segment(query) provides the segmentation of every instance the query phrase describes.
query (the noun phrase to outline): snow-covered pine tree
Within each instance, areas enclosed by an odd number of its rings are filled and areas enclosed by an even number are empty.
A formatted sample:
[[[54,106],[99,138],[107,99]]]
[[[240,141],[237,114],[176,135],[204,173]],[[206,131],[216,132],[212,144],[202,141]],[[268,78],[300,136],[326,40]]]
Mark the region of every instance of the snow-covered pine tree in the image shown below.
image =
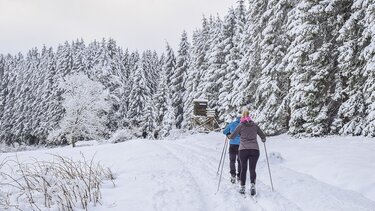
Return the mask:
[[[8,82],[8,79],[5,74],[6,74],[5,69],[5,59],[3,55],[4,54],[0,54],[0,126],[1,124],[2,116],[4,112],[5,101],[6,91],[6,86]],[[1,139],[0,142],[1,144]]]
[[[152,54],[150,63],[151,65],[151,77],[153,78],[152,82],[153,90],[152,94],[156,93],[157,85],[158,87],[158,82],[157,82],[160,76],[160,72],[162,71],[162,65],[163,65],[162,61],[163,61],[158,55],[156,51],[153,51]]]
[[[57,74],[63,77],[71,72],[73,65],[73,58],[70,44],[67,41],[63,44],[65,45],[59,45],[57,49],[56,56],[56,70]]]
[[[136,51],[131,53],[124,56],[124,62],[125,73],[122,80],[124,85],[123,90],[123,95],[121,99],[120,108],[119,112],[123,115],[122,116],[120,123],[120,127],[125,127],[123,128],[130,127],[130,124],[131,125],[128,114],[129,107],[132,100],[129,97],[131,93],[133,85],[133,81],[134,79],[133,77],[140,59],[140,54]]]
[[[165,111],[162,123],[162,128],[159,133],[161,137],[165,137],[169,135],[171,130],[175,128],[176,123],[175,122],[175,115],[173,107],[171,98],[167,96],[166,109],[166,111]]]
[[[192,44],[190,50],[190,65],[188,69],[187,69],[184,98],[184,109],[182,127],[185,128],[189,129],[191,127],[190,120],[190,116],[192,115],[193,107],[192,102],[196,95],[197,91],[197,87],[198,83],[197,84],[198,77],[196,76],[200,73],[197,72],[195,68],[196,66],[194,65],[197,60],[195,52],[197,52],[197,47],[198,31],[194,31]]]
[[[361,53],[361,57],[366,63],[364,67],[364,74],[363,76],[365,79],[363,87],[363,93],[365,101],[365,112],[366,116],[363,127],[362,134],[366,136],[375,137],[375,2],[369,1],[365,11],[364,24],[365,28],[361,39],[365,47]]]
[[[143,68],[145,72],[145,73],[147,84],[150,90],[150,94],[152,95],[156,92],[158,77],[159,79],[159,71],[160,73],[159,65],[159,61],[158,57],[156,53],[151,51],[152,50],[147,50],[142,53]]]
[[[17,84],[17,93],[14,108],[15,106],[15,118],[12,125],[14,126],[12,129],[14,134],[18,134],[18,141],[25,144],[28,138],[34,139],[34,135],[33,132],[36,127],[37,117],[35,117],[35,113],[34,108],[37,109],[38,105],[37,97],[36,95],[38,91],[37,88],[40,71],[38,71],[40,60],[40,55],[37,49],[38,48],[34,48],[29,50],[23,64],[18,67],[20,71],[18,74]]]
[[[259,84],[259,79],[261,71],[260,62],[259,64],[261,53],[260,45],[262,38],[262,31],[265,27],[262,17],[265,13],[267,9],[267,1],[259,0],[249,2],[249,7],[247,10],[246,18],[246,22],[243,34],[242,39],[239,45],[240,47],[240,55],[243,55],[241,60],[239,63],[239,69],[242,74],[239,83],[239,90],[241,90],[243,99],[243,103],[247,106],[252,109],[256,109],[254,105],[255,97],[255,92]]]
[[[112,38],[107,42],[104,38],[101,43],[98,51],[93,62],[94,64],[93,69],[89,70],[91,73],[91,77],[93,80],[101,82],[110,93],[109,98],[109,102],[111,106],[110,111],[109,109],[107,126],[110,131],[116,131],[119,127],[121,119],[121,115],[119,112],[120,104],[123,93],[123,83],[120,76],[122,66],[118,64],[120,61],[118,49],[114,40]]]
[[[288,92],[288,79],[289,75],[281,65],[281,61],[290,43],[286,34],[284,23],[286,22],[289,11],[292,6],[289,1],[285,0],[279,1],[275,0],[268,1],[267,10],[264,12],[259,21],[262,21],[261,35],[261,39],[259,43],[260,57],[259,63],[261,71],[260,77],[258,80],[258,85],[254,94],[254,105],[257,110],[256,113],[256,120],[266,134],[272,135],[281,133],[287,131],[288,125],[288,106],[285,99]]]
[[[4,54],[0,54],[0,82],[4,81],[3,80],[5,68],[5,59],[3,55]]]
[[[210,20],[209,35],[210,33],[209,39],[207,43],[209,47],[205,55],[206,56],[205,60],[207,61],[207,70],[203,72],[203,73],[199,90],[207,96],[209,100],[209,107],[214,109],[218,109],[219,105],[218,100],[219,102],[219,91],[221,84],[223,80],[223,72],[220,68],[224,62],[224,58],[222,41],[223,37],[221,32],[222,30],[223,24],[222,20],[218,17],[214,20],[211,15]]]
[[[286,71],[291,73],[290,80],[291,89],[289,91],[290,100],[291,118],[289,124],[289,132],[293,134],[301,133],[305,132],[304,125],[307,121],[313,121],[312,117],[307,116],[308,111],[306,91],[304,91],[308,84],[312,74],[303,69],[304,63],[309,60],[308,55],[313,53],[315,49],[313,45],[314,37],[319,33],[317,25],[307,23],[309,22],[307,12],[314,6],[311,2],[301,1],[290,13],[287,25],[288,27],[287,34],[292,40],[291,44],[284,59]]]
[[[121,61],[123,69],[121,70],[120,79],[123,85],[123,87],[121,87],[122,91],[122,95],[120,99],[120,101],[118,113],[120,114],[119,127],[119,128],[123,128],[128,126],[127,115],[127,113],[129,101],[128,97],[131,90],[131,81],[130,77],[131,67],[131,63],[130,55],[128,49],[126,49],[125,52],[121,53]]]
[[[80,72],[68,75],[62,80],[61,80],[59,85],[64,91],[62,97],[64,98],[63,105],[65,110],[65,114],[59,125],[57,130],[50,133],[49,140],[51,143],[58,141],[63,137],[66,137],[68,141],[74,147],[76,141],[80,140],[95,139],[100,139],[105,137],[108,131],[106,125],[106,114],[110,108],[108,101],[109,93],[101,83],[90,79],[88,77],[85,73]]]
[[[18,69],[22,64],[23,60],[23,56],[20,54],[14,57],[8,54],[5,58],[4,65],[4,73],[2,81],[4,83],[0,85],[2,89],[1,94],[1,98],[0,98],[3,111],[0,115],[1,119],[0,130],[0,141],[5,143],[9,145],[14,143],[18,137],[12,131],[13,126],[12,122],[15,118],[15,102],[17,93],[16,88],[17,90],[17,76],[20,71]]]
[[[232,89],[233,95],[231,101],[232,106],[238,108],[243,106],[248,103],[246,100],[247,99],[245,95],[246,87],[248,84],[246,79],[248,78],[248,71],[240,67],[242,59],[244,56],[244,52],[241,48],[243,39],[245,35],[246,23],[246,14],[247,12],[243,0],[238,0],[236,8],[234,10],[235,23],[234,27],[233,46],[230,50],[227,57],[229,65],[228,68],[233,69],[234,71],[232,78],[234,77],[233,84],[233,91]]]
[[[147,50],[143,52],[141,60],[142,62],[142,70],[144,74],[146,86],[148,91],[145,102],[144,106],[144,110],[139,113],[140,124],[139,127],[141,130],[147,132],[148,134],[154,130],[156,125],[155,120],[156,119],[155,110],[156,110],[154,102],[154,98],[152,97],[156,91],[157,82],[159,77],[159,71],[158,57],[151,50]]]
[[[93,73],[89,70],[92,70],[95,65],[97,65],[98,61],[99,61],[98,57],[100,53],[100,47],[101,49],[99,42],[98,43],[95,39],[94,41],[89,43],[87,46],[85,53],[85,60],[83,61],[84,63],[85,68],[84,70],[90,78],[92,74]]]
[[[83,39],[78,40],[78,38],[74,43],[73,41],[71,45],[72,61],[72,72],[83,72],[87,67],[85,66],[85,62],[87,59],[86,47],[84,42]]]
[[[117,46],[115,39],[110,38],[107,43],[108,55],[109,59],[108,64],[111,70],[111,83],[109,84],[110,88],[110,92],[113,96],[112,107],[112,116],[113,121],[109,124],[113,126],[110,129],[113,131],[120,128],[123,128],[123,121],[126,121],[126,111],[123,106],[123,99],[128,97],[130,90],[130,78],[129,80],[130,70],[125,66],[130,64],[123,61],[129,61],[129,55],[127,51],[124,53],[121,48]],[[127,105],[125,102],[125,106]]]
[[[170,88],[168,87],[166,74],[163,70],[160,74],[160,78],[159,78],[157,91],[154,97],[155,109],[155,126],[157,130],[160,130],[167,107],[167,97],[170,97]]]
[[[171,77],[171,88],[172,100],[172,104],[175,110],[175,118],[176,128],[181,129],[181,124],[183,120],[184,107],[183,100],[185,89],[184,85],[185,83],[187,71],[189,67],[190,61],[190,57],[189,53],[190,45],[188,42],[187,33],[184,31],[181,36],[181,39],[178,51],[177,58],[176,67]]]
[[[330,111],[333,86],[330,82],[334,80],[335,70],[335,62],[337,54],[335,51],[335,41],[339,24],[336,18],[340,10],[334,7],[335,2],[327,1],[316,2],[306,1],[301,1],[293,11],[293,15],[289,24],[291,33],[295,35],[286,57],[288,61],[287,70],[291,72],[291,88],[289,92],[290,100],[291,118],[289,124],[289,131],[293,134],[300,133],[317,136],[329,133],[329,127],[331,123],[332,115]]]
[[[52,121],[48,111],[51,101],[53,101],[53,98],[51,86],[49,86],[51,82],[49,77],[50,75],[50,71],[53,71],[55,63],[54,62],[54,57],[52,48],[48,48],[45,46],[43,46],[40,57],[40,61],[38,66],[38,70],[33,74],[38,74],[34,82],[35,86],[33,89],[36,97],[34,104],[32,104],[33,109],[32,116],[35,122],[35,125],[32,133],[27,141],[30,144],[38,144],[38,142],[44,143],[47,138],[49,130],[52,128],[53,123],[57,124],[58,121],[54,122]]]
[[[5,66],[5,59],[3,55],[4,54],[0,54],[0,129],[3,121],[2,118],[4,111],[5,102],[6,94],[6,87],[8,82],[8,78],[6,77]],[[0,134],[0,143],[2,142],[1,139],[1,131]]]
[[[141,58],[137,64],[135,69],[131,75],[131,79],[133,80],[132,87],[129,97],[128,115],[127,115],[132,127],[140,128],[144,124],[146,123],[142,122],[143,115],[147,115],[144,112],[147,106],[147,104],[151,102],[150,97],[151,99],[150,91],[149,86],[148,88],[145,74],[145,70],[143,68],[143,62]]]
[[[361,39],[364,28],[364,23],[365,11],[368,6],[368,1],[361,1],[351,1],[346,4],[346,11],[341,18],[345,20],[345,22],[339,31],[339,35],[337,39],[339,47],[338,48],[338,52],[337,66],[339,70],[335,80],[336,82],[335,94],[333,98],[340,106],[331,127],[333,133],[361,135],[365,117],[365,105],[362,87],[364,82],[363,74],[364,66],[364,62],[360,55],[361,49],[363,49],[364,42]]]
[[[224,17],[224,21],[223,25],[221,43],[218,45],[222,46],[222,56],[225,58],[220,68],[220,71],[223,82],[219,90],[218,102],[220,106],[219,111],[222,119],[228,119],[229,117],[228,115],[236,108],[232,103],[234,93],[234,89],[233,85],[238,78],[236,78],[236,72],[237,68],[236,64],[231,63],[232,59],[230,55],[234,46],[234,40],[233,40],[236,31],[235,27],[236,21],[235,13],[233,8],[230,8],[227,15]]]
[[[211,81],[210,77],[216,78],[215,77],[215,72],[208,71],[209,66],[212,61],[208,61],[211,59],[210,55],[210,48],[214,46],[210,44],[216,41],[214,37],[218,37],[217,34],[214,30],[215,30],[215,24],[213,16],[212,15],[207,19],[205,24],[206,32],[205,34],[201,34],[201,41],[203,37],[203,35],[205,35],[204,46],[204,59],[203,57],[204,64],[203,68],[200,70],[200,75],[201,75],[199,83],[197,87],[201,95],[205,98],[209,99],[209,103],[215,101],[214,96],[211,95],[215,92],[211,90],[210,89],[215,85],[211,85]],[[211,76],[210,73],[214,73],[214,76]],[[213,35],[213,33],[216,34],[216,35]]]
[[[194,78],[191,79],[195,81],[194,82],[193,86],[194,88],[194,94],[193,98],[205,98],[209,97],[205,95],[204,90],[205,85],[203,80],[201,79],[205,78],[206,71],[208,67],[207,58],[206,54],[209,48],[210,29],[210,25],[206,17],[202,17],[202,29],[195,32],[193,38],[193,42],[192,51],[193,55],[195,55],[192,59],[191,70],[196,73],[189,73],[194,75]]]
[[[145,107],[143,111],[139,116],[140,122],[139,129],[141,129],[141,131],[145,131],[148,134],[152,134],[152,132],[156,129],[156,125],[157,126],[155,122],[156,116],[155,114],[156,110],[154,103],[154,99],[150,97],[149,97],[147,102],[145,103]]]
[[[167,82],[168,86],[171,86],[171,78],[176,67],[176,60],[175,55],[173,50],[170,46],[169,43],[166,43],[166,52],[165,56],[164,63],[162,66],[163,72],[164,70],[167,78]]]

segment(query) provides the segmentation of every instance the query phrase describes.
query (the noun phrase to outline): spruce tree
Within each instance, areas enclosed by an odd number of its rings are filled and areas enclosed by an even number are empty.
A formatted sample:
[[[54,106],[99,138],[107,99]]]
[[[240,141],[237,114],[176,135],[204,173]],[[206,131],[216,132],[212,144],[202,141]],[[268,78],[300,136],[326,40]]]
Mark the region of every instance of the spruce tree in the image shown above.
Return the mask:
[[[131,91],[129,97],[130,100],[128,109],[128,113],[127,115],[132,127],[140,127],[142,123],[142,116],[147,115],[144,113],[146,108],[146,104],[150,102],[150,90],[148,86],[147,87],[147,83],[145,75],[145,71],[143,68],[143,61],[139,60],[136,66],[136,68],[132,74],[131,78],[133,81]]]
[[[363,93],[365,101],[365,109],[366,116],[363,127],[362,134],[366,136],[375,137],[375,44],[374,46],[375,40],[375,15],[374,11],[375,7],[375,2],[368,2],[368,5],[364,5],[366,6],[364,21],[364,26],[365,28],[361,39],[365,46],[361,53],[361,57],[366,61],[364,68],[364,72],[363,77],[365,78],[363,88]]]
[[[210,27],[210,36],[208,42],[209,46],[208,50],[206,54],[207,65],[207,69],[202,76],[201,82],[202,88],[200,89],[209,99],[209,107],[215,109],[219,108],[219,91],[223,77],[224,72],[219,69],[224,62],[223,45],[221,45],[223,37],[221,32],[223,24],[219,17],[214,20],[211,16]]]
[[[236,75],[236,71],[238,67],[237,65],[231,56],[231,52],[233,52],[234,45],[234,36],[236,31],[235,27],[236,21],[235,13],[233,8],[230,8],[228,14],[224,18],[222,33],[221,37],[222,35],[220,46],[222,46],[222,55],[224,59],[220,68],[221,75],[223,82],[219,90],[220,110],[219,110],[225,119],[229,119],[228,115],[233,111],[235,107],[233,104],[234,88],[234,84],[238,83],[238,79]]]
[[[186,78],[186,73],[189,67],[190,59],[189,51],[190,45],[187,40],[187,33],[184,31],[182,34],[180,43],[178,51],[177,59],[176,68],[171,77],[172,100],[172,104],[175,110],[175,116],[176,128],[181,129],[181,124],[183,120],[184,107],[183,102],[183,93],[186,91],[184,86]]]
[[[337,53],[335,51],[335,40],[337,37],[337,29],[339,25],[336,20],[338,10],[331,6],[329,1],[316,2],[302,1],[293,11],[295,15],[292,18],[290,30],[295,36],[288,53],[287,61],[291,61],[286,67],[287,71],[291,71],[291,88],[289,92],[290,100],[291,118],[289,124],[290,128],[289,130],[292,134],[301,133],[317,136],[329,133],[329,127],[331,123],[332,115],[330,112],[332,95],[331,91],[333,88],[331,81],[333,81],[336,70],[335,63]]]
[[[360,53],[363,48],[364,43],[361,39],[364,28],[364,23],[365,11],[368,5],[368,1],[361,2],[363,1],[354,1],[352,2],[348,2],[344,17],[348,16],[339,31],[339,35],[337,39],[339,44],[338,51],[338,57],[337,61],[338,73],[335,79],[336,83],[335,94],[333,99],[340,105],[331,127],[333,133],[361,135],[365,117],[365,105],[362,86],[363,87],[364,80],[363,73],[365,61],[361,57]]]
[[[258,80],[258,85],[254,94],[254,105],[256,109],[256,120],[262,128],[266,134],[272,135],[287,131],[288,125],[288,106],[284,99],[288,92],[288,78],[289,74],[285,72],[281,62],[283,57],[290,42],[286,34],[286,28],[283,26],[287,19],[287,15],[291,6],[288,1],[272,1],[268,1],[267,9],[265,13],[261,16],[261,20],[264,21],[264,25],[261,29],[262,39],[259,44],[260,61],[259,62],[261,74]]]
[[[163,66],[162,68],[166,75],[167,79],[167,83],[170,87],[171,85],[171,78],[176,67],[176,60],[175,55],[173,50],[167,42],[166,45],[166,53]]]
[[[192,69],[196,72],[193,79],[196,83],[192,85],[195,89],[195,96],[192,98],[208,98],[208,97],[204,91],[205,84],[204,83],[203,78],[207,78],[204,76],[207,74],[206,71],[208,67],[207,57],[206,55],[209,48],[210,28],[210,24],[207,19],[208,18],[203,17],[202,20],[202,29],[195,32],[195,34],[193,38],[193,43],[194,47],[192,49],[194,55],[195,53],[195,55],[192,59],[192,65],[191,63]]]

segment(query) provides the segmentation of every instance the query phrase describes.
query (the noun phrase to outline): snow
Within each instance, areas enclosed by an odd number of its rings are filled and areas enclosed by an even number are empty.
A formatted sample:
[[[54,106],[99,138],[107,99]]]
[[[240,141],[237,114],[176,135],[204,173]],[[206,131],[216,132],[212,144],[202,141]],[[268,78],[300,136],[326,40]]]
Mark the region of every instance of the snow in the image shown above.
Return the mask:
[[[375,144],[374,139],[359,137],[344,137],[336,136],[321,138],[306,138],[296,139],[286,135],[269,137],[266,143],[275,192],[271,191],[270,183],[263,145],[259,144],[261,154],[257,167],[257,178],[258,204],[249,197],[244,198],[238,193],[239,185],[230,184],[228,156],[226,157],[220,190],[216,192],[219,179],[217,174],[218,165],[225,138],[221,133],[199,134],[178,136],[176,131],[175,139],[161,140],[153,140],[137,139],[115,144],[100,144],[94,142],[89,146],[79,145],[75,148],[67,147],[18,152],[17,155],[21,162],[33,158],[40,160],[49,160],[54,153],[80,160],[82,152],[88,159],[95,154],[95,160],[99,161],[104,167],[110,167],[116,176],[115,186],[105,183],[102,189],[102,206],[91,206],[89,210],[101,211],[108,210],[190,210],[319,210],[375,210],[375,179],[374,175],[375,163]],[[0,160],[16,155],[14,153],[1,153]],[[249,183],[247,179],[247,191],[249,191]]]
[[[208,100],[204,99],[193,99],[193,102],[197,102],[208,103]]]

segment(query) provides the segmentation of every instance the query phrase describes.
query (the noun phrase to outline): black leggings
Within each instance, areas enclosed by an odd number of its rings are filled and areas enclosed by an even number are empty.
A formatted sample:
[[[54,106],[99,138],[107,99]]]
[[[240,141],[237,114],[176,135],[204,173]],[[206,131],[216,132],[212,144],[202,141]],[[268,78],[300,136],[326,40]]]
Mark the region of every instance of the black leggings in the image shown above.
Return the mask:
[[[241,166],[241,173],[240,175],[241,185],[245,185],[246,183],[246,178],[247,168],[249,164],[250,177],[251,183],[254,183],[255,185],[256,175],[256,170],[255,172],[257,162],[259,158],[259,150],[253,149],[241,149],[243,150],[239,150],[239,155]]]
[[[231,176],[236,176],[236,159],[237,161],[237,167],[238,173],[237,175],[239,178],[241,170],[239,157],[238,155],[238,151],[239,145],[234,145],[230,144],[229,149],[230,168],[230,172]]]

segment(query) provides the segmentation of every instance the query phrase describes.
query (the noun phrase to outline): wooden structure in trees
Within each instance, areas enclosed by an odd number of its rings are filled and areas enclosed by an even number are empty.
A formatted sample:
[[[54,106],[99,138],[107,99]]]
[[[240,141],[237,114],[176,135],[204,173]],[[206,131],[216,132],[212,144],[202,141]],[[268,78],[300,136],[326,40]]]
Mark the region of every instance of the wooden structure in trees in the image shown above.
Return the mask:
[[[221,129],[217,120],[216,111],[213,109],[208,108],[208,100],[202,99],[194,99],[193,102],[194,106],[193,110],[192,123],[194,127],[203,132],[217,131]]]

